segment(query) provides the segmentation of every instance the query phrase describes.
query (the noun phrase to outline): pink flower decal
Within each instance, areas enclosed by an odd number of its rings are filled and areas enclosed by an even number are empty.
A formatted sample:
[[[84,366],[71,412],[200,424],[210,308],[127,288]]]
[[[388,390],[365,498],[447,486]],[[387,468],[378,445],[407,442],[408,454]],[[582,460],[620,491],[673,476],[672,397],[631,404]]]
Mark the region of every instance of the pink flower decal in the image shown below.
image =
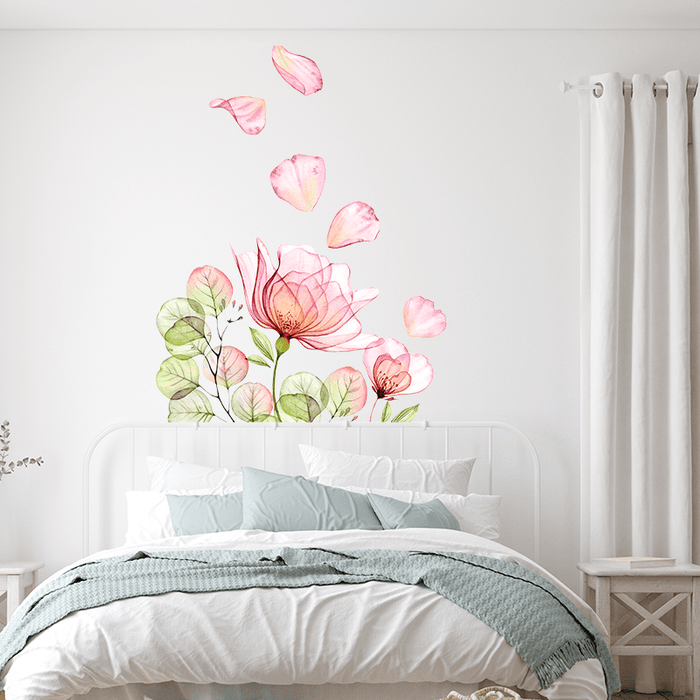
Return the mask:
[[[431,383],[433,376],[433,369],[425,356],[418,354],[409,354],[405,346],[396,340],[388,338],[378,340],[367,347],[364,352],[363,361],[377,399],[393,400],[398,395],[414,394],[424,390]]]
[[[207,355],[206,359],[203,364],[203,374],[210,381],[215,382],[214,373],[216,367],[216,383],[227,388],[239,383],[247,376],[249,365],[246,355],[236,348],[232,346],[224,346],[216,349],[211,353]],[[219,355],[217,368],[217,354]]]
[[[378,338],[372,335],[363,334],[361,325],[355,314],[378,295],[377,290],[372,288],[353,291],[350,286],[350,270],[346,264],[330,263],[326,257],[318,254],[309,246],[282,245],[278,251],[278,261],[275,267],[264,244],[258,239],[257,250],[239,256],[234,253],[243,284],[247,307],[254,321],[262,327],[271,329],[287,340],[296,339],[307,348],[328,351],[341,351],[363,349]]]
[[[416,296],[408,300],[404,306],[403,313],[404,322],[409,336],[426,338],[431,337],[435,337],[444,331],[446,327],[446,318],[443,312],[435,309],[433,302],[421,296]]]
[[[329,248],[341,248],[355,243],[375,240],[380,230],[379,222],[373,209],[364,202],[357,201],[343,207],[334,217],[327,235],[327,244]]]
[[[283,46],[274,46],[272,50],[272,60],[275,67],[283,79],[290,85],[304,95],[308,95],[319,91],[323,86],[322,76],[316,62],[306,57],[289,52]]]
[[[227,110],[234,118],[243,131],[247,134],[252,135],[257,135],[262,131],[266,124],[266,105],[264,99],[247,96],[239,96],[226,100],[218,98],[211,101],[208,105],[212,108],[222,108]]]
[[[326,170],[324,161],[321,157],[298,154],[289,159],[285,160],[272,171],[270,177],[272,188],[277,196],[301,211],[309,212],[313,210],[321,195],[325,181]]]

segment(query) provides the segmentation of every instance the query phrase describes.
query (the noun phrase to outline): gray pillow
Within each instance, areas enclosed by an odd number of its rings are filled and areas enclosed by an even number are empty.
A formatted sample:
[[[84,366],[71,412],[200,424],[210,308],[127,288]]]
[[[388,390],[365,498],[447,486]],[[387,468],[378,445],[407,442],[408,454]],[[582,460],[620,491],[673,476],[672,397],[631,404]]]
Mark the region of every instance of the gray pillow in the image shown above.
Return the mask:
[[[180,536],[237,530],[241,528],[243,517],[243,496],[241,492],[219,495],[182,495],[166,494],[170,510],[173,527],[176,534]]]
[[[366,494],[351,493],[342,489],[322,485],[300,476],[287,476],[244,466],[243,471],[243,522],[240,529],[256,529],[272,531],[317,530],[337,530],[356,529],[381,530],[382,526],[373,509]]]
[[[434,499],[424,503],[409,503],[388,497],[370,493],[368,497],[376,514],[384,530],[410,528],[438,528],[460,530],[459,523],[457,519],[445,506],[439,499]]]

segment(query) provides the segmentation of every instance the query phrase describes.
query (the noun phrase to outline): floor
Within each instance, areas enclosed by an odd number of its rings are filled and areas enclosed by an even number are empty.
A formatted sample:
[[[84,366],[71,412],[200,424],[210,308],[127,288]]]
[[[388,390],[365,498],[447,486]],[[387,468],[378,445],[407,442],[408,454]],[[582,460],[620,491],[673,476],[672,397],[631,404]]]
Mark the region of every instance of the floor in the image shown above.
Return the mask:
[[[621,700],[691,700],[692,696],[672,696],[669,692],[662,691],[652,695],[648,694],[641,694],[630,691],[622,691],[612,696]]]

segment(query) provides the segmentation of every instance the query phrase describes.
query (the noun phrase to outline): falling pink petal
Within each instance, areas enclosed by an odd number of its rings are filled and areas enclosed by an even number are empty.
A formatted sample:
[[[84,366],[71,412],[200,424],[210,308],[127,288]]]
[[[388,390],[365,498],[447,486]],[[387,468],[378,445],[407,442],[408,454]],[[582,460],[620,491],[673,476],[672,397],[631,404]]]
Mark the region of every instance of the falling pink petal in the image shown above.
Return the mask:
[[[298,154],[289,159],[285,160],[271,172],[270,179],[274,192],[282,199],[301,211],[310,212],[314,208],[320,197],[324,186],[326,173],[324,160],[320,157]]]
[[[446,327],[446,318],[443,312],[435,309],[433,302],[421,296],[416,296],[408,300],[405,305],[403,311],[404,322],[409,336],[416,337],[433,337],[438,335],[444,331]]]
[[[211,101],[208,105],[212,108],[222,108],[227,110],[234,118],[244,132],[250,135],[257,135],[262,131],[266,123],[266,108],[265,99],[247,96],[240,96],[226,100],[218,98]]]
[[[372,207],[363,202],[357,201],[343,207],[335,216],[330,226],[327,236],[327,244],[329,248],[341,248],[355,243],[375,240],[380,230],[379,222]]]
[[[319,91],[323,86],[323,80],[317,64],[309,58],[289,52],[283,46],[274,46],[272,52],[272,59],[276,69],[286,82],[305,96]]]

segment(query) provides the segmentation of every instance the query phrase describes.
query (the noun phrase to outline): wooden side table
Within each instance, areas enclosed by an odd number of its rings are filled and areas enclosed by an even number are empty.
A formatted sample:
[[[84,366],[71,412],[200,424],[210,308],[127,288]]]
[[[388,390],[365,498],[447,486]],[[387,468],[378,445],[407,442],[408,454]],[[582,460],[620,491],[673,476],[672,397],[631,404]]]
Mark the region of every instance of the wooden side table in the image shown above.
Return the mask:
[[[619,670],[619,656],[653,657],[658,656],[674,656],[673,694],[682,696],[686,694],[687,656],[691,661],[693,698],[700,700],[700,565],[680,564],[670,567],[630,568],[623,565],[604,562],[580,563],[577,567],[584,573],[584,592],[586,600],[596,611],[609,633],[605,638]],[[612,600],[621,604],[622,608],[613,620]],[[673,627],[660,619],[673,610]],[[638,692],[655,692],[655,690],[645,690],[638,687]],[[632,627],[626,632],[622,632],[632,621]],[[640,594],[634,598],[629,594]]]
[[[0,616],[0,623],[7,624],[26,594],[34,588],[38,579],[38,570],[44,566],[43,562],[25,561],[13,561],[11,562],[0,562],[0,601],[7,598],[7,617]]]

